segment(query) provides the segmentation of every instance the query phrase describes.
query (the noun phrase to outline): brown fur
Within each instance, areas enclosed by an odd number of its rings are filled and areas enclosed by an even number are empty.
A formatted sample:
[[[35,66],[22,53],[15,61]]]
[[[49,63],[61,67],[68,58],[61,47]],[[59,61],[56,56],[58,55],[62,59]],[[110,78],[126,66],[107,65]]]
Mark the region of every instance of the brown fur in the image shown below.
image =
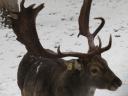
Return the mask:
[[[68,96],[93,96],[94,93],[96,88],[113,90],[111,88],[111,86],[115,86],[117,89],[121,84],[121,82],[119,78],[115,76],[113,72],[111,71],[107,65],[106,61],[100,57],[97,56],[90,61],[86,62],[87,63],[83,62],[79,59],[69,60],[73,63],[76,62],[81,65],[81,70],[76,69],[68,70],[66,64],[66,62],[70,62],[62,59],[52,59],[41,57],[35,57],[29,54],[26,54],[20,64],[18,71],[18,84],[21,90],[23,96]],[[92,74],[91,68],[94,67],[95,69],[95,66],[99,68],[98,73],[97,71],[96,75]],[[93,90],[90,89],[95,89]]]
[[[102,58],[101,53],[107,50],[111,47],[111,38],[108,46],[104,48],[100,48],[100,52],[98,47],[94,46],[93,44],[94,42],[92,38],[88,37],[86,38],[90,39],[91,44],[90,45],[90,49],[88,53],[89,54],[75,53],[68,53],[62,54],[58,49],[58,54],[48,49],[49,50],[44,49],[39,41],[39,40],[36,29],[35,20],[38,13],[44,6],[43,4],[40,5],[33,9],[34,5],[30,5],[29,7],[25,8],[24,5],[25,0],[22,0],[20,7],[21,7],[21,12],[17,13],[18,19],[12,19],[13,23],[13,28],[14,32],[17,36],[17,40],[24,44],[28,52],[27,53],[23,58],[19,66],[18,71],[17,77],[18,81],[18,85],[21,91],[22,95],[23,96],[94,96],[94,95],[96,88],[102,89],[115,90],[122,84],[121,80],[111,71],[105,59]],[[67,56],[71,56],[78,57],[78,59],[73,59],[68,61],[59,58]],[[79,66],[79,68],[76,67],[68,68],[68,63],[73,65],[74,66],[75,64]],[[101,29],[102,25],[102,23],[100,27],[99,31]],[[83,30],[81,34],[85,34],[83,32]],[[97,35],[97,30],[96,33]]]

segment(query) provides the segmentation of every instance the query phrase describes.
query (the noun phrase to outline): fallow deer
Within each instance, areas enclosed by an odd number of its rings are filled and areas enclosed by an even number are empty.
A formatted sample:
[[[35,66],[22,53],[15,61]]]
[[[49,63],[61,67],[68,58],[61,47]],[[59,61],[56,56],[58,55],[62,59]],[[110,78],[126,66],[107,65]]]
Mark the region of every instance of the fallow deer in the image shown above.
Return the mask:
[[[88,53],[72,52],[61,52],[59,47],[57,53],[51,50],[43,48],[40,42],[37,34],[35,20],[36,22],[36,17],[40,11],[44,8],[44,4],[39,5],[35,9],[34,4],[29,6],[30,7],[25,8],[24,5],[25,0],[22,0],[20,7],[21,8],[20,12],[16,13],[18,17],[18,19],[12,19],[12,24],[14,32],[17,36],[17,40],[24,44],[27,50],[26,54],[23,58],[19,66],[18,73],[18,84],[22,94],[22,96],[94,96],[94,95],[96,88],[102,89],[115,90],[119,87],[120,87],[122,83],[120,79],[114,74],[108,66],[107,61],[100,55],[104,52],[110,49],[111,47],[112,42],[112,38],[110,35],[109,43],[107,46],[102,48],[102,44],[100,38],[99,39],[99,44],[97,47],[94,43],[94,39],[100,30],[101,30],[105,23],[104,19],[100,17],[94,19],[102,20],[101,21],[101,23],[94,33],[91,33],[89,29],[89,18],[92,0],[84,0],[80,13],[79,20],[79,35],[83,35],[84,36],[88,39],[88,43],[89,47]],[[63,57],[69,57],[67,56],[78,57],[78,59],[64,60]]]

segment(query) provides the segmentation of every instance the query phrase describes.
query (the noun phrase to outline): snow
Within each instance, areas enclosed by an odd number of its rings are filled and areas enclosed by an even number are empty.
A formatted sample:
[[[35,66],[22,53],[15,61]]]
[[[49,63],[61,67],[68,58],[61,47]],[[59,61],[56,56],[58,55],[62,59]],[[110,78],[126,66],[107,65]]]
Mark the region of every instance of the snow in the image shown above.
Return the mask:
[[[113,41],[112,48],[108,51],[103,54],[103,56],[108,62],[109,67],[113,70],[116,75],[120,77],[123,82],[123,84],[119,89],[115,91],[101,90],[97,90],[95,96],[128,96],[128,90],[127,92],[128,84],[128,31],[128,11],[127,13],[128,5],[128,0],[93,0],[93,4],[91,12],[90,25],[91,31],[95,30],[95,29],[98,25],[100,22],[96,20],[92,19],[97,16],[104,17],[106,21],[106,23],[104,27],[99,34],[103,42],[104,47],[108,42],[110,33],[111,35],[112,33]],[[82,4],[83,0],[26,0],[25,6],[29,5],[33,3],[39,4],[44,2],[45,3],[45,7],[39,14],[37,18],[37,28],[40,40],[42,44],[45,48],[48,48],[54,50],[55,52],[57,48],[60,44],[62,52],[63,51],[69,51],[86,52],[88,48],[87,44],[87,40],[83,37],[81,35],[78,39],[77,37],[78,31],[79,33],[78,26],[78,19],[80,8]],[[3,28],[1,26],[0,31],[0,96],[21,96],[20,91],[17,85],[17,73],[18,65],[23,56],[26,52],[26,50],[23,45],[16,41],[16,37],[12,31],[11,29]],[[97,38],[96,41],[97,43]]]

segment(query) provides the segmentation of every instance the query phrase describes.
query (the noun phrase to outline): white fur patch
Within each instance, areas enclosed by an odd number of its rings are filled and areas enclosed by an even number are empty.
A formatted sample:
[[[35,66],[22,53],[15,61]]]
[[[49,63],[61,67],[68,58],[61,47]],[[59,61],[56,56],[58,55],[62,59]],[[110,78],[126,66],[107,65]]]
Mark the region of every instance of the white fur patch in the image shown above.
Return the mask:
[[[37,66],[36,73],[37,75],[42,64],[42,62],[39,62],[41,63]]]

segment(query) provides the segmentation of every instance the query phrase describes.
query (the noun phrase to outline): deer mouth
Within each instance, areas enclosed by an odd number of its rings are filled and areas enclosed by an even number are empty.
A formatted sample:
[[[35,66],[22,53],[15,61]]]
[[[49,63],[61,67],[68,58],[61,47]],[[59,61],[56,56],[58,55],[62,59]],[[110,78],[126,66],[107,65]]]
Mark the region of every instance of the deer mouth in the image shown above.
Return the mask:
[[[119,88],[117,87],[121,87],[119,85],[115,84],[111,85],[108,89],[111,91],[115,91]]]
[[[112,82],[112,83],[108,89],[112,91],[114,91],[118,89],[122,84],[121,80],[117,81],[119,82]]]

